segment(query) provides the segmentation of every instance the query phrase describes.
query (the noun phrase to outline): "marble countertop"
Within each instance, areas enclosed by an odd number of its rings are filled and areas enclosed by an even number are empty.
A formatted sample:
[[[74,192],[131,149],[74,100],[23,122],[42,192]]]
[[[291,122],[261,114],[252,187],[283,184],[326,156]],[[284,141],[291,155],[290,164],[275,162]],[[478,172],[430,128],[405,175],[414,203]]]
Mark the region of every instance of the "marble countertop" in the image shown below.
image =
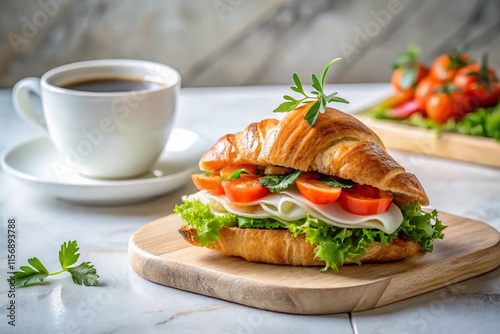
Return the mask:
[[[428,293],[369,311],[317,316],[301,316],[264,311],[155,284],[138,276],[128,263],[127,244],[132,234],[144,224],[171,213],[174,205],[179,204],[181,196],[196,190],[190,183],[173,192],[140,204],[110,207],[85,206],[64,202],[35,191],[22,184],[2,170],[0,174],[0,282],[0,333],[154,333],[159,332],[188,333],[298,333],[321,332],[350,333],[497,333],[500,326],[500,268],[477,277]],[[500,230],[500,169],[406,153],[391,151],[392,155],[408,170],[416,174],[428,193],[432,206],[447,212],[483,221]],[[271,112],[289,88],[278,87],[191,88],[182,90],[175,126],[192,129],[212,143],[223,134],[239,131],[250,122],[274,116]],[[24,265],[29,257],[37,256],[50,267],[57,268],[57,254],[62,241],[78,240],[82,260],[90,260],[98,270],[100,284],[95,287],[76,286],[66,275],[50,277],[47,283],[15,290],[16,319],[15,327],[8,325],[9,288],[7,282],[7,221],[10,217],[16,219],[16,243],[17,265]],[[9,90],[1,90],[0,95],[0,153],[27,139],[42,136],[19,118],[13,108]],[[351,103],[342,109],[352,111],[371,103],[389,89],[387,84],[335,85]]]

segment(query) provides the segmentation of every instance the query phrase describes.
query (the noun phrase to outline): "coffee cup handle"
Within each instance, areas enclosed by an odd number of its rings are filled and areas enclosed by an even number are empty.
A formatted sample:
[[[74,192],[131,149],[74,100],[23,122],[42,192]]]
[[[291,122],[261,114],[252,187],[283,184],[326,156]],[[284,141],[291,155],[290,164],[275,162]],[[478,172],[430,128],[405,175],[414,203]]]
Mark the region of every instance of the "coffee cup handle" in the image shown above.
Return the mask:
[[[41,97],[41,90],[40,79],[35,77],[29,77],[21,80],[14,86],[12,94],[13,103],[16,110],[22,119],[47,133],[47,127],[44,118],[37,112],[30,99],[30,93],[33,93]]]

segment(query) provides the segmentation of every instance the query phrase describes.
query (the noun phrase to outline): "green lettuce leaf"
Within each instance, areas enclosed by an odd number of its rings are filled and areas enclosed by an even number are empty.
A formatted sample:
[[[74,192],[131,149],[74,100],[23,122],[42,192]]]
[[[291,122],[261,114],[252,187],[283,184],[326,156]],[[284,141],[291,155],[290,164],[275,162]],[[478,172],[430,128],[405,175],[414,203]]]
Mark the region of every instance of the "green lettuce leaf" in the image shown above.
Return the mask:
[[[190,201],[184,200],[184,204],[175,206],[174,211],[175,213],[180,215],[185,222],[197,230],[197,240],[201,247],[202,246],[208,245],[212,246],[219,236],[219,229],[224,226],[236,226],[237,222],[236,215],[229,213],[222,215],[216,215],[212,213],[208,204],[203,204],[201,201],[197,200]]]
[[[444,237],[443,230],[446,228],[438,218],[438,214],[436,210],[429,212],[423,211],[418,203],[414,202],[415,203],[409,203],[401,208],[404,217],[403,222],[396,232],[400,235],[407,236],[410,238],[416,243],[421,245],[424,252],[433,252],[433,239],[443,239]]]
[[[286,228],[286,224],[280,222],[280,221],[270,218],[252,218],[237,216],[238,226],[240,228],[258,228],[269,229]]]
[[[439,219],[436,210],[429,212],[423,211],[418,203],[409,203],[401,208],[403,215],[403,223],[393,234],[387,234],[380,230],[360,228],[354,229],[335,227],[309,215],[305,218],[297,221],[281,221],[270,218],[262,219],[241,217],[231,214],[217,216],[211,213],[209,206],[197,200],[185,202],[182,206],[176,206],[174,212],[179,213],[185,222],[198,230],[198,242],[202,245],[211,244],[218,239],[218,229],[223,226],[238,226],[242,228],[264,228],[269,229],[286,228],[295,236],[304,234],[307,242],[315,246],[315,254],[318,259],[323,260],[326,264],[322,271],[330,268],[336,272],[347,260],[359,264],[361,257],[366,254],[366,247],[375,242],[379,242],[384,246],[390,244],[397,236],[405,236],[411,238],[414,242],[421,244],[423,252],[433,252],[433,239],[441,239],[445,236],[442,232],[445,228]]]

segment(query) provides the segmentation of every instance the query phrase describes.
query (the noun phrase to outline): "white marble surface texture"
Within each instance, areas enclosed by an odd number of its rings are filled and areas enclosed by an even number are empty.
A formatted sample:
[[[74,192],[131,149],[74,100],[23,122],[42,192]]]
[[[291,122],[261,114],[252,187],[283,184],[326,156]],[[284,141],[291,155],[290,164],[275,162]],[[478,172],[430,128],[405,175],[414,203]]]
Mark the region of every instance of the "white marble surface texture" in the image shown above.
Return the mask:
[[[360,1],[330,0],[205,0],[141,0],[138,6],[136,0],[17,0],[0,2],[0,88],[12,87],[19,79],[28,76],[39,76],[51,68],[76,61],[103,58],[126,58],[152,60],[172,65],[181,72],[184,87],[226,86],[287,84],[294,71],[305,78],[322,70],[322,65],[336,57],[342,57],[347,64],[330,69],[335,83],[385,82],[389,80],[393,62],[412,42],[422,47],[421,60],[429,65],[435,57],[461,44],[469,45],[472,58],[480,59],[482,52],[488,52],[490,64],[495,68],[500,68],[500,2],[496,0],[382,0]]]
[[[260,310],[155,284],[138,276],[128,264],[127,245],[132,234],[144,224],[171,213],[174,205],[180,203],[181,195],[195,191],[191,183],[174,192],[141,204],[113,207],[93,207],[66,203],[36,192],[20,183],[2,170],[0,178],[0,333],[302,333],[497,333],[500,326],[500,269],[438,290],[369,311],[317,316],[299,316]],[[441,210],[483,221],[500,230],[500,170],[466,163],[392,151],[396,159],[408,170],[416,174],[426,190],[433,206]],[[225,133],[238,131],[250,122],[274,116],[271,111],[281,100],[281,95],[288,92],[288,87],[197,88],[183,89],[175,126],[193,129],[212,142]],[[65,274],[49,278],[46,284],[16,289],[16,327],[8,326],[7,309],[9,300],[7,280],[7,218],[17,219],[17,265],[23,265],[29,257],[37,256],[51,268],[57,267],[57,253],[62,242],[76,239],[81,249],[81,260],[91,260],[100,274],[100,284],[95,287],[76,286]],[[13,108],[9,89],[0,92],[0,153],[27,139],[42,135],[20,120]],[[352,103],[342,109],[352,111],[372,102],[390,87],[385,84],[335,85],[335,88]]]

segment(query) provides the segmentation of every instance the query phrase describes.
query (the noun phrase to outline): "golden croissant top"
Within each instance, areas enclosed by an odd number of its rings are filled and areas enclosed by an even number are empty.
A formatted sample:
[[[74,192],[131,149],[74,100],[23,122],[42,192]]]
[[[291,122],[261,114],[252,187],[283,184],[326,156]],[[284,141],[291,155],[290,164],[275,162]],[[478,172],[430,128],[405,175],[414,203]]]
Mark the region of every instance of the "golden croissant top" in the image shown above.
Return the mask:
[[[310,126],[305,118],[313,104],[305,104],[288,113],[282,120],[268,119],[249,124],[243,131],[223,136],[204,154],[200,161],[199,167],[205,171],[216,172],[230,164],[252,164],[265,167],[277,167],[305,171],[315,171],[323,174],[350,180],[360,184],[367,184],[394,194],[394,203],[400,207],[407,203],[415,201],[422,205],[429,205],[429,200],[422,186],[414,175],[405,171],[386,151],[382,142],[375,133],[355,117],[333,108],[326,107],[324,112],[318,114],[314,126]]]

